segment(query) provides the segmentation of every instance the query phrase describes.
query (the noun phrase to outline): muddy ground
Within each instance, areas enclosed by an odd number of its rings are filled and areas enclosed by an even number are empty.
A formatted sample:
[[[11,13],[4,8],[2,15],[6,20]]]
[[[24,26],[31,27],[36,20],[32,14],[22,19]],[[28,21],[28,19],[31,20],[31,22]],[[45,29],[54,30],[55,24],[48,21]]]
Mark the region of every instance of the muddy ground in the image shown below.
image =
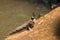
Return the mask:
[[[24,1],[20,0],[0,0],[0,40],[4,40],[5,36],[11,31],[17,27],[24,23],[28,20],[29,20],[32,15],[33,12],[36,14],[40,13],[42,15],[48,12],[50,10],[48,9],[44,6],[42,4],[38,5],[30,3],[31,2],[26,1],[22,0]]]

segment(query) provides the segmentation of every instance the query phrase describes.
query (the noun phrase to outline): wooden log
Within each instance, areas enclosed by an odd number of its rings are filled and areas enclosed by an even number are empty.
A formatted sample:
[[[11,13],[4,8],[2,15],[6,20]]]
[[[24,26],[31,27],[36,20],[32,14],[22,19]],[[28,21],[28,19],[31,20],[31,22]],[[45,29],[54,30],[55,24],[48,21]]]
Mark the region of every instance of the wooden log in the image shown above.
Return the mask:
[[[18,33],[14,35],[8,37],[4,40],[60,40],[60,7],[59,7],[55,9],[50,12],[42,17],[36,20],[36,22],[33,29],[32,30],[34,31],[25,31],[22,33]],[[58,25],[57,26],[57,24],[58,24]]]

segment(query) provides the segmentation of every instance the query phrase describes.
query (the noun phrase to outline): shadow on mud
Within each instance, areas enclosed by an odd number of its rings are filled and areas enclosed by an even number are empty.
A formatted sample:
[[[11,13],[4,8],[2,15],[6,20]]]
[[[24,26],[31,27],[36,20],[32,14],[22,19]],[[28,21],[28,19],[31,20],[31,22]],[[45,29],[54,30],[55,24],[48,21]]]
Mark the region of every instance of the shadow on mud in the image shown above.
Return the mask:
[[[55,33],[57,40],[60,40],[60,21],[59,19],[56,25],[56,28]]]

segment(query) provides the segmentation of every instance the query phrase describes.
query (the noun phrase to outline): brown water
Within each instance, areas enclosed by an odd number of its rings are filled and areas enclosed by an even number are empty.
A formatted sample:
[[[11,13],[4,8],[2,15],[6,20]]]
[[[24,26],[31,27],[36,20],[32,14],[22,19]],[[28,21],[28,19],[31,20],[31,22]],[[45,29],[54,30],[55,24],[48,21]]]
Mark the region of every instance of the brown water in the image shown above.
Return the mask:
[[[48,12],[49,10],[44,7],[43,5],[38,5],[40,6],[36,5],[35,5],[26,1],[16,0],[0,0],[0,40],[4,40],[5,36],[12,30],[19,26],[28,20],[29,20],[32,15],[33,12],[37,14],[40,13],[40,14],[44,14]]]

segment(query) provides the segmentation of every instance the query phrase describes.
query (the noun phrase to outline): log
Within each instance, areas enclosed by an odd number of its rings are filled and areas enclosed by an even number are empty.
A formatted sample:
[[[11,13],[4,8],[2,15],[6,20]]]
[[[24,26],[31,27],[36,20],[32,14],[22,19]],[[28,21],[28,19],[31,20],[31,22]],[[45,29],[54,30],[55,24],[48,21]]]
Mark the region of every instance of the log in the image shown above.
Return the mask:
[[[36,20],[34,27],[32,30],[33,31],[25,31],[21,33],[18,33],[14,35],[12,35],[6,38],[5,40],[60,40],[60,7],[59,7],[55,9],[43,16]]]

